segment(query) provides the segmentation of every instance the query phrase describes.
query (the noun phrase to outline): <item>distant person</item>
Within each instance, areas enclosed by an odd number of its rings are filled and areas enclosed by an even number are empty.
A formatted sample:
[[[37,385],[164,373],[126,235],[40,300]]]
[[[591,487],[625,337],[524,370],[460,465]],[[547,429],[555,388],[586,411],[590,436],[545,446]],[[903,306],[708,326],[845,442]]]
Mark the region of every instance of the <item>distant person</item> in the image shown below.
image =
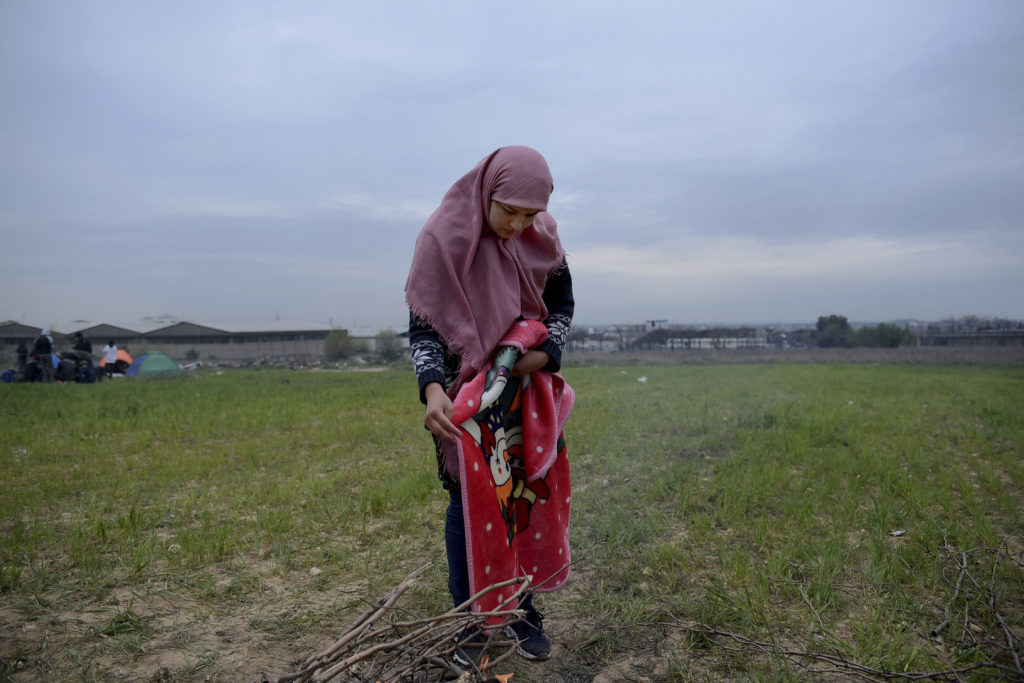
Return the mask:
[[[49,329],[43,329],[40,335],[35,338],[32,354],[37,362],[40,375],[40,381],[47,383],[54,383],[55,373],[52,356],[53,352],[53,342]]]
[[[82,332],[76,332],[74,336],[75,342],[72,348],[61,355],[62,358],[69,358],[77,363],[81,361],[86,361],[90,365],[94,365],[94,359],[92,353],[92,342],[86,338]]]
[[[29,353],[29,349],[24,341],[20,341],[16,349],[18,364],[18,371],[23,376],[25,375],[27,368]]]
[[[116,343],[114,339],[110,339],[103,349],[102,352],[104,356],[104,371],[108,378],[113,376],[116,369],[118,350]]]
[[[525,342],[502,397],[515,394],[498,424],[486,424],[486,431],[512,436],[523,419],[519,398],[526,395],[526,376],[533,378],[530,384],[552,386],[549,373],[557,373],[574,310],[571,279],[553,217],[545,211],[554,185],[545,159],[531,147],[503,147],[489,155],[451,187],[418,236],[405,292],[410,309],[409,339],[421,402],[425,404],[424,424],[434,438],[439,478],[450,496],[444,525],[450,590],[455,607],[465,603],[472,596],[467,540],[473,540],[478,521],[472,510],[491,515],[493,509],[475,507],[469,485],[463,486],[459,453],[479,459],[483,449],[463,449],[467,432],[453,422],[454,403],[461,387],[473,380],[494,357],[499,343],[516,327],[547,330],[537,345]],[[515,458],[501,474],[513,473],[511,493],[489,498],[511,524],[495,544],[528,549],[535,531],[526,524],[542,523],[545,515],[568,498],[567,492],[551,500],[542,490],[555,468],[528,481],[515,473],[531,466],[525,456]],[[525,619],[505,628],[518,641],[517,652],[527,659],[542,660],[550,658],[550,642],[544,634],[541,613],[533,606],[532,589],[518,606],[526,612]],[[469,635],[470,640],[455,653],[455,660],[464,665],[480,656],[470,649],[479,636]],[[558,450],[553,433],[545,451]],[[568,539],[568,513],[565,509],[564,538]],[[550,590],[558,585],[549,584],[538,589]],[[495,491],[506,483],[494,481]],[[477,544],[469,543],[476,558]],[[532,506],[537,499],[547,505]],[[510,577],[492,577],[496,582]],[[534,577],[541,582],[549,575]]]
[[[77,351],[83,351],[91,356],[93,348],[91,341],[86,338],[81,331],[75,333],[75,343],[72,348]]]
[[[55,372],[57,381],[63,383],[69,383],[74,381],[77,373],[77,362],[71,358],[61,358],[58,362]]]
[[[34,356],[27,361],[24,377],[25,382],[35,382],[40,381],[41,378],[40,363]]]
[[[94,367],[88,362],[83,360],[78,362],[77,370],[74,381],[77,383],[93,383],[97,382],[99,377]]]

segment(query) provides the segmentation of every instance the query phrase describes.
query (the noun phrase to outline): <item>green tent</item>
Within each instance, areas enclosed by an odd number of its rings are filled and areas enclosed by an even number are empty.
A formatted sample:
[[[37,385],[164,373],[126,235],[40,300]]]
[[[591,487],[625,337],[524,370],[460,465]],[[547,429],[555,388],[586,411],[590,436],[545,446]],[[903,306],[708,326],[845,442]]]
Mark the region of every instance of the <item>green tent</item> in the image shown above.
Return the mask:
[[[145,377],[162,375],[163,376],[180,376],[183,372],[180,366],[172,359],[164,353],[157,351],[152,351],[142,355],[133,362],[125,372],[125,375]]]

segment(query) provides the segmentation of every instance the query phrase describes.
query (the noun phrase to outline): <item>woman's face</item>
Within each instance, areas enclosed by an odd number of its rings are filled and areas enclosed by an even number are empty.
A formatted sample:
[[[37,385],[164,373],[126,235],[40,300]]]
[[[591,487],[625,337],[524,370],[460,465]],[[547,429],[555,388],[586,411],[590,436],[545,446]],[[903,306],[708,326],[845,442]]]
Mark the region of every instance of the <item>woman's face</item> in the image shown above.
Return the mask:
[[[514,237],[532,225],[535,218],[541,210],[518,207],[493,200],[491,199],[488,220],[489,226],[496,235],[503,239],[508,239]]]

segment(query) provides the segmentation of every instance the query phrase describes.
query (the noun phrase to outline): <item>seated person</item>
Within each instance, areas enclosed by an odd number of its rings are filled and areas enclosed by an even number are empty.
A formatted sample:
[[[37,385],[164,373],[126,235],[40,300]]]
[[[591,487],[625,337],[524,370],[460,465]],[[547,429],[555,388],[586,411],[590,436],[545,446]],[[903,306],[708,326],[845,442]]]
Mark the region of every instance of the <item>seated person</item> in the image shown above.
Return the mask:
[[[79,383],[95,383],[99,379],[95,369],[90,362],[83,360],[78,363],[77,371],[74,382]]]

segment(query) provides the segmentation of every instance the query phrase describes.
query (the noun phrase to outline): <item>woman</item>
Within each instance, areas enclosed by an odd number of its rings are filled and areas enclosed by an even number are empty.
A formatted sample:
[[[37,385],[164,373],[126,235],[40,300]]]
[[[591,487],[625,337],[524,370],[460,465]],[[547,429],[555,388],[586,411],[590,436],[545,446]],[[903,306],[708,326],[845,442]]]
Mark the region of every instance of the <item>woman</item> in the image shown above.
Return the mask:
[[[438,475],[449,494],[445,533],[449,570],[449,587],[456,607],[470,599],[463,501],[461,494],[457,444],[462,432],[452,421],[453,401],[461,387],[492,361],[497,344],[514,323],[521,320],[541,321],[547,330],[547,339],[522,353],[512,368],[512,378],[523,378],[537,371],[558,372],[574,309],[571,279],[554,218],[545,211],[554,185],[545,159],[529,147],[513,146],[498,149],[484,159],[450,188],[419,234],[405,291],[410,310],[410,344],[422,402],[426,405],[424,425],[433,434],[438,460]],[[530,659],[548,659],[551,645],[543,633],[542,617],[529,598],[520,605],[527,613],[526,620],[510,626],[519,642],[518,653]]]

